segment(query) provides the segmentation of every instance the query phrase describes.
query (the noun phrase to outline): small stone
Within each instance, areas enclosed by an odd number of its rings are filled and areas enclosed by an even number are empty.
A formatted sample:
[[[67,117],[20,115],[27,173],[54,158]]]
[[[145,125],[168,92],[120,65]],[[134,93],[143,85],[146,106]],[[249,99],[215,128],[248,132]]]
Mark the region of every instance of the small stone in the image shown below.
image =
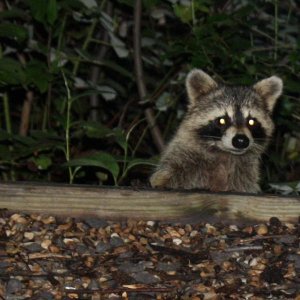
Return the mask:
[[[230,225],[229,227],[230,231],[234,231],[234,232],[239,230],[237,226],[235,225]]]
[[[43,217],[41,220],[41,222],[47,225],[50,224],[55,224],[56,222],[56,221],[55,217],[51,216],[47,216],[49,217]]]
[[[140,243],[143,245],[147,245],[148,244],[148,240],[146,238],[142,237],[140,239]]]
[[[96,252],[101,254],[107,251],[111,250],[112,246],[110,244],[102,242],[99,242],[96,246]]]
[[[92,256],[88,256],[85,261],[85,265],[89,268],[92,268],[94,266],[95,260]]]
[[[117,233],[112,233],[111,236],[111,238],[120,238],[119,234]]]
[[[147,221],[146,225],[147,223],[147,226],[151,227],[155,226],[156,222],[154,221]]]
[[[25,238],[29,240],[32,240],[34,237],[35,236],[33,232],[25,232],[24,235]]]
[[[294,230],[296,227],[296,225],[291,223],[285,223],[285,226],[290,230]]]
[[[157,266],[157,270],[165,272],[170,272],[177,271],[180,267],[181,266],[179,262],[158,262]]]
[[[212,226],[213,225],[206,223],[208,224],[205,224],[206,233],[211,235],[215,235],[217,231],[216,227]]]
[[[176,231],[176,230],[171,227],[167,227],[166,229],[168,233],[169,233],[171,237],[175,238],[179,238],[181,237],[180,233]]]
[[[29,252],[33,253],[34,252],[41,252],[43,249],[39,243],[33,242],[29,242],[31,243],[25,243],[23,244],[24,248],[26,248]]]
[[[159,282],[160,282],[160,278],[156,275],[153,275],[146,271],[141,271],[143,272],[134,273],[131,275],[137,282],[145,284],[153,284]]]
[[[191,231],[192,233],[192,226],[190,224],[186,224],[185,227],[185,231],[190,233]]]
[[[178,232],[181,236],[185,235],[186,232],[185,231],[183,228],[179,228],[178,231]]]
[[[256,229],[257,234],[260,235],[266,235],[268,232],[268,227],[264,224],[260,224],[262,225],[259,225]]]
[[[28,222],[28,220],[24,217],[19,214],[14,214],[11,216],[11,220],[12,220],[17,223],[23,224],[27,224]]]
[[[182,244],[182,240],[178,238],[174,238],[173,241],[173,242],[175,245],[179,245]]]
[[[255,267],[258,263],[258,262],[257,258],[254,258],[250,260],[249,264],[251,267]]]
[[[52,242],[51,240],[47,239],[48,240],[43,240],[41,244],[41,247],[45,249],[48,249]]]
[[[110,245],[113,247],[118,247],[124,245],[124,241],[119,237],[113,236],[115,237],[112,237],[110,241]]]
[[[233,269],[233,264],[229,261],[224,261],[222,265],[222,267],[225,271],[229,271]]]
[[[242,231],[250,235],[252,234],[254,230],[252,226],[246,226]]]
[[[128,236],[129,241],[135,241],[136,239],[136,237],[134,235],[130,234]]]
[[[7,294],[13,294],[17,293],[21,291],[23,287],[23,285],[20,280],[13,278],[14,279],[10,279],[7,284],[6,291]]]
[[[190,237],[196,237],[194,236],[198,235],[198,231],[194,230],[192,232],[191,230]]]
[[[49,251],[52,253],[59,253],[60,252],[60,248],[55,245],[51,244],[49,247]]]

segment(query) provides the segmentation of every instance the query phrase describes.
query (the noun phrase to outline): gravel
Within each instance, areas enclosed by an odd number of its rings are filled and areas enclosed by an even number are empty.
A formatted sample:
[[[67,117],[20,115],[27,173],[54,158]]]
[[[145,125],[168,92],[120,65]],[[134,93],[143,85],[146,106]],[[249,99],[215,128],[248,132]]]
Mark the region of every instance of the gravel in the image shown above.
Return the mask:
[[[97,219],[87,219],[59,218],[52,216],[3,213],[0,219],[0,299],[47,299],[51,300],[70,299],[90,300],[105,299],[177,299],[208,300],[231,299],[250,299],[254,300],[267,299],[293,299],[300,300],[300,224],[284,223],[274,217],[267,223],[248,225],[198,223],[194,224],[128,220],[120,222]]]

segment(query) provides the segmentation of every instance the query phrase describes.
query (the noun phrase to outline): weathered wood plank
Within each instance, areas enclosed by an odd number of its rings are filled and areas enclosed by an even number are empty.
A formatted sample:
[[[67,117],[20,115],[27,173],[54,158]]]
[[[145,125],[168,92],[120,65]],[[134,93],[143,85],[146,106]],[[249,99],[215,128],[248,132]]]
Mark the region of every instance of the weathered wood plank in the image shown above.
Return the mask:
[[[0,183],[0,208],[5,208],[13,211],[34,212],[59,215],[82,216],[95,216],[110,219],[130,218],[158,220],[176,220],[185,218],[199,220],[205,219],[247,221],[245,220],[266,221],[274,215],[283,221],[296,222],[300,214],[300,197],[290,197],[266,195],[233,194],[223,193],[215,193],[187,191],[136,190],[128,188],[111,188],[82,186],[26,184],[22,183],[14,184]]]

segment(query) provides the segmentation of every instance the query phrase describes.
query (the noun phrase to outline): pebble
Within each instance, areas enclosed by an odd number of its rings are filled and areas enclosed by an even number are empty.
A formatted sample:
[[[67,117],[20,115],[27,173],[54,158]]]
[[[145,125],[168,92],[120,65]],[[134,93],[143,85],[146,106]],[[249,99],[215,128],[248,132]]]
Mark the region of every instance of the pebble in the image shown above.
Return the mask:
[[[41,252],[43,249],[39,243],[33,242],[27,242],[29,243],[25,243],[23,244],[24,248],[26,248],[28,251],[32,253],[37,252]]]
[[[33,232],[25,232],[24,235],[25,238],[29,240],[32,240],[34,237],[35,236]]]
[[[107,251],[111,250],[112,248],[112,246],[110,244],[106,243],[100,241],[96,246],[96,252],[102,254]]]
[[[175,245],[179,245],[182,244],[182,240],[178,238],[174,238],[173,241],[173,242]]]
[[[265,224],[261,224],[256,227],[256,231],[258,235],[266,235],[268,232],[268,228]]]
[[[137,282],[145,284],[153,284],[159,282],[160,282],[160,279],[157,275],[153,275],[147,271],[141,271],[143,272],[134,273],[131,275]]]
[[[11,216],[11,220],[17,223],[23,224],[27,224],[28,222],[28,220],[24,217],[19,214],[14,214]]]
[[[23,285],[20,280],[13,278],[11,280],[10,278],[6,286],[6,293],[9,294],[13,294],[17,293],[21,291],[23,287]]]
[[[110,245],[113,247],[118,247],[124,245],[124,241],[119,237],[117,236],[115,236],[111,235],[113,236],[110,241]]]
[[[0,238],[5,247],[0,247],[0,272],[4,279],[0,279],[0,296],[7,300],[42,299],[48,300],[75,299],[83,299],[100,300],[98,289],[112,291],[117,288],[118,292],[103,295],[104,299],[129,299],[134,298],[145,299],[149,297],[157,300],[176,299],[176,291],[181,290],[180,299],[198,299],[216,300],[222,295],[226,299],[246,298],[251,290],[257,299],[263,299],[257,295],[256,290],[269,296],[273,289],[284,299],[297,299],[297,290],[284,287],[292,282],[296,282],[300,271],[299,231],[295,226],[282,224],[275,219],[269,221],[268,225],[262,224],[252,226],[212,224],[200,222],[192,225],[176,223],[128,220],[120,223],[107,221],[104,227],[91,227],[86,220],[68,219],[64,220],[36,215],[34,218],[21,214],[15,214],[13,218],[4,219],[0,216]],[[143,288],[163,289],[170,287],[174,288],[167,292],[144,292]],[[140,289],[138,293],[123,291],[122,287]],[[99,225],[101,221],[95,217],[94,222]],[[279,290],[277,284],[281,285],[285,291]],[[280,275],[274,275],[279,270]],[[265,237],[260,237],[267,234],[271,235]],[[32,272],[32,276],[25,275]]]
[[[155,226],[156,222],[154,221],[147,221],[146,225],[147,223],[147,226],[151,227]]]
[[[191,231],[190,236],[190,237],[194,237],[199,234],[198,231],[195,230]]]
[[[41,247],[45,249],[48,249],[52,242],[51,240],[47,239],[48,240],[43,240],[41,244]]]

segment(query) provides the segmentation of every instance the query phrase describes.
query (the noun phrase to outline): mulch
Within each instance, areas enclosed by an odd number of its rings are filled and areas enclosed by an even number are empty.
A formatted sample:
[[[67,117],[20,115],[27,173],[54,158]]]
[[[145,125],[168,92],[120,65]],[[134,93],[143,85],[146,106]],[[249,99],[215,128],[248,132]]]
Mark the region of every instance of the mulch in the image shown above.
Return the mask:
[[[17,213],[2,212],[0,219],[0,300],[39,299],[47,300],[58,299],[143,299],[206,299],[295,299],[300,300],[300,223],[292,224],[283,223],[277,218],[272,218],[265,224],[248,225],[224,224],[212,224],[201,222],[193,224],[127,220],[118,222],[94,218],[80,219],[58,217],[34,214],[28,215]]]

